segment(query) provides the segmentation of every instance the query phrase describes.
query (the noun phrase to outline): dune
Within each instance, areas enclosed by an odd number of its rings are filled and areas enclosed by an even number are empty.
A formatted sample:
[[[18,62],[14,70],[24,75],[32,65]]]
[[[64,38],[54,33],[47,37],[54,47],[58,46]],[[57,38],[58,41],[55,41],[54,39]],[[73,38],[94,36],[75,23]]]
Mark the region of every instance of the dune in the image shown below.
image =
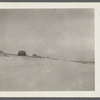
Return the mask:
[[[90,64],[86,63],[87,64],[74,62],[59,60],[54,60],[45,58],[45,59],[36,58],[26,57],[17,57],[19,56],[12,57],[14,56],[8,57],[3,57],[0,57],[0,91],[93,91],[95,90],[94,85],[95,80],[94,79],[94,63]]]

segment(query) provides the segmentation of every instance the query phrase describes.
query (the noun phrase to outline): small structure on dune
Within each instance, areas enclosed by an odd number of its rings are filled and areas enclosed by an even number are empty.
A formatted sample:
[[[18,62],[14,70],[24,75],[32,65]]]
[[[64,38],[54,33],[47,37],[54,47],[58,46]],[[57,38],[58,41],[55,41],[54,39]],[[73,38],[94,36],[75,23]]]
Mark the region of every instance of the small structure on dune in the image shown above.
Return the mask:
[[[26,56],[26,52],[22,50],[18,52],[18,56]]]

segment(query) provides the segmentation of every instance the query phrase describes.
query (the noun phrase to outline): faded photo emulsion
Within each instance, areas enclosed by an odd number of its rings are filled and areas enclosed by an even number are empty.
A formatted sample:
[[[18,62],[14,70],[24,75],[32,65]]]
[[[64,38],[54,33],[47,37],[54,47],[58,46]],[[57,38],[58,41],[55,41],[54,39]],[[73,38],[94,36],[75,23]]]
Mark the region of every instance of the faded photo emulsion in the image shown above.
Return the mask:
[[[65,8],[67,9],[0,9],[0,91],[94,91],[95,89],[95,64],[94,49],[95,51],[94,44],[94,9],[88,8],[90,9],[82,8],[69,9]]]

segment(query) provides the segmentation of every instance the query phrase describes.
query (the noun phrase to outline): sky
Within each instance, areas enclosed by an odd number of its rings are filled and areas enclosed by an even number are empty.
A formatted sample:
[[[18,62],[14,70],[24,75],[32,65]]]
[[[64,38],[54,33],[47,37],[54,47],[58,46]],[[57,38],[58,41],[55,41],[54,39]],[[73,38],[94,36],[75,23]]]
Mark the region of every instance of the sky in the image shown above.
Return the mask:
[[[29,55],[38,54],[36,55],[47,56],[52,57],[60,59],[79,60],[94,60],[94,10],[92,9],[0,9],[0,50],[1,50],[8,53],[13,53],[17,54],[19,50],[24,50]]]

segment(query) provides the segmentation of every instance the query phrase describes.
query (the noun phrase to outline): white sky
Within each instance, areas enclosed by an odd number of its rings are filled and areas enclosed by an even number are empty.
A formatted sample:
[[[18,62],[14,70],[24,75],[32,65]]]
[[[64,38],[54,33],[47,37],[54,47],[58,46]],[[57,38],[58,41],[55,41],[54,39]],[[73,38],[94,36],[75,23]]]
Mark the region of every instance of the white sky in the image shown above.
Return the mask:
[[[92,9],[45,9],[33,9],[25,10],[27,9],[21,10],[22,9],[16,10],[12,10],[8,9],[10,10],[0,10],[0,50],[2,50],[5,52],[12,53],[16,53],[20,50],[25,50],[29,56],[35,53],[38,55],[44,56],[48,56],[57,58],[62,59],[82,60],[93,60],[94,58],[94,10]]]

